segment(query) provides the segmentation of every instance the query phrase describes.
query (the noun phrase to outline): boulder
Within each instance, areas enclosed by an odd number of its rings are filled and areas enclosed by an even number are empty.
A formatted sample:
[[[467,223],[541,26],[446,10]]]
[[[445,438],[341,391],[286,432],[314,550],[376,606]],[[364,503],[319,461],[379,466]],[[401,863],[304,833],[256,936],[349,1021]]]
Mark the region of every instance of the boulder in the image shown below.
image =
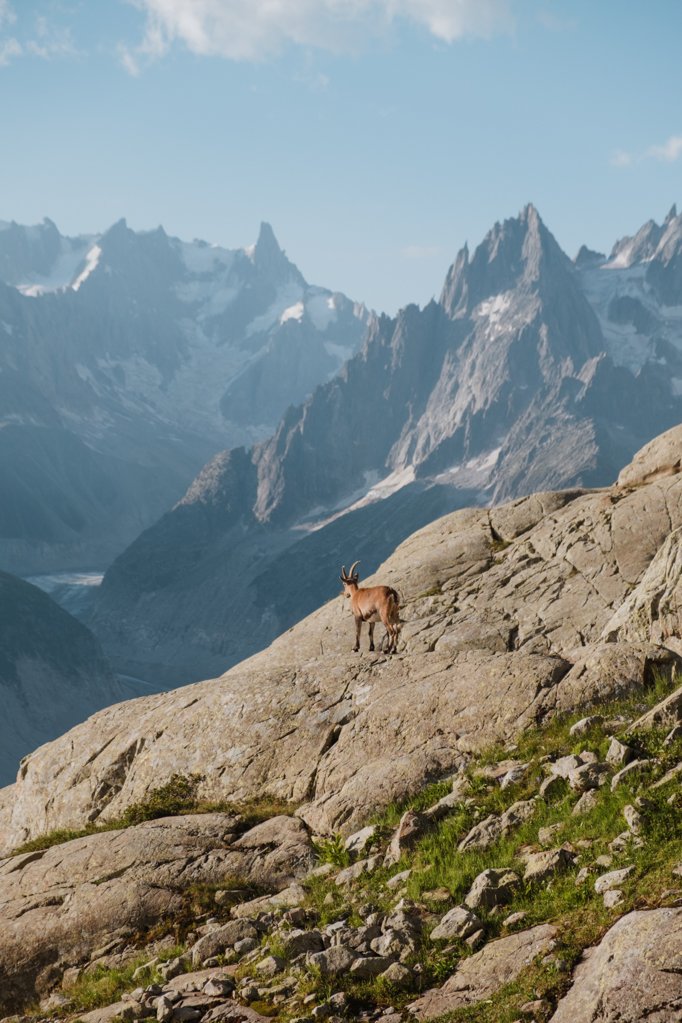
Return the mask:
[[[245,938],[255,939],[259,935],[256,929],[247,919],[233,920],[203,936],[195,943],[189,951],[194,965],[198,965],[210,958],[223,953]]]
[[[527,930],[518,932],[489,943],[480,951],[461,962],[455,972],[441,988],[432,990],[408,1006],[410,1012],[419,1020],[428,1020],[489,998],[505,985],[512,982],[537,956],[547,954],[553,946],[556,930],[552,925],[544,924]]]
[[[676,426],[666,432],[656,437],[636,453],[632,461],[620,471],[618,478],[618,486],[622,488],[639,486],[661,478],[679,473],[682,468],[682,426]]]
[[[653,910],[632,912],[620,919],[607,933],[599,945],[584,954],[574,973],[572,987],[559,1003],[550,1023],[642,1023],[669,1023],[682,1017],[682,908],[663,908]]]
[[[471,829],[458,846],[459,851],[465,851],[469,849],[484,849],[495,843],[501,837],[524,821],[530,818],[537,808],[533,799],[525,801],[518,801],[514,803],[500,815],[490,815]]]
[[[579,816],[590,812],[596,807],[599,800],[597,790],[593,789],[589,789],[584,792],[576,803],[572,810],[572,816]]]
[[[481,908],[490,909],[499,905],[504,905],[512,899],[520,883],[518,875],[513,871],[505,868],[501,869],[489,868],[480,873],[474,881],[469,892],[465,898],[465,904],[471,909]]]
[[[594,889],[597,894],[601,894],[617,887],[630,875],[634,868],[632,865],[624,868],[609,872],[600,876],[594,883]]]
[[[611,788],[614,792],[621,784],[631,784],[643,773],[651,767],[650,761],[641,759],[632,761],[615,774],[613,776],[611,780]]]
[[[606,762],[614,766],[619,765],[625,766],[634,759],[635,755],[633,750],[628,746],[620,742],[617,738],[613,737],[606,755]]]
[[[647,731],[653,728],[674,728],[682,723],[682,685],[633,723],[632,731]]]
[[[526,858],[526,866],[524,874],[524,881],[539,882],[545,881],[556,874],[566,871],[574,862],[574,855],[565,848],[561,847],[556,849],[529,854]]]
[[[464,940],[481,928],[482,924],[478,917],[469,910],[462,906],[456,906],[445,914],[437,925],[431,932],[430,936],[432,940],[459,938]]]
[[[389,843],[384,859],[384,866],[391,866],[399,862],[405,852],[413,848],[420,837],[425,834],[429,826],[429,820],[421,813],[409,809],[403,815]]]
[[[353,950],[343,945],[335,945],[328,949],[308,956],[308,963],[318,968],[322,976],[326,978],[338,976],[347,972],[357,957]]]
[[[568,773],[568,781],[571,788],[575,791],[580,793],[597,788],[604,784],[610,772],[609,768],[606,764],[592,763],[585,763]]]

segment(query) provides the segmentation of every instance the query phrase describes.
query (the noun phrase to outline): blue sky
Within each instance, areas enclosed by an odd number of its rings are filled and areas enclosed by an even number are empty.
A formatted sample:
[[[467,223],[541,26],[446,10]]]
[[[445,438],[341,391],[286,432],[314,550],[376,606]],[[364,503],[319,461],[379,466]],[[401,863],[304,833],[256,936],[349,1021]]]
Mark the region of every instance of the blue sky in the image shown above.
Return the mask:
[[[260,220],[270,220],[283,247],[311,282],[327,285],[388,313],[411,301],[423,303],[439,291],[448,266],[465,240],[475,246],[496,220],[511,216],[532,200],[562,246],[572,255],[582,242],[603,250],[650,218],[662,220],[672,202],[682,200],[682,60],[682,5],[676,0],[398,0],[0,0],[0,218],[32,224],[49,215],[65,233],[98,232],[124,215],[136,230],[163,226],[183,238],[200,237],[232,247],[254,242]]]

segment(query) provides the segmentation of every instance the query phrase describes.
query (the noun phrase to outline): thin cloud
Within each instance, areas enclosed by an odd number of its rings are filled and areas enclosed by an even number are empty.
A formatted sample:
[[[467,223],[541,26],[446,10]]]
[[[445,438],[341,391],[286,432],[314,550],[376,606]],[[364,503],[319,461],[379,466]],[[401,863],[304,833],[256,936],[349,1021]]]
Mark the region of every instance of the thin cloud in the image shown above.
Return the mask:
[[[0,0],[0,28],[2,28],[6,25],[10,25],[16,23],[16,14],[9,0]]]
[[[620,167],[625,167],[631,165],[634,159],[632,154],[626,151],[618,150],[612,154],[610,161],[613,166]]]
[[[45,60],[73,56],[77,53],[69,28],[53,25],[45,16],[37,16],[31,23],[30,29],[23,23],[16,28],[13,35],[0,39],[0,66],[6,66],[15,60],[21,58],[33,57]],[[18,18],[9,0],[0,0],[0,28],[17,25]]]
[[[5,66],[12,62],[16,58],[22,56],[23,52],[23,48],[16,38],[12,37],[4,40],[0,40],[0,67]]]
[[[620,167],[626,167],[641,162],[651,160],[667,163],[675,163],[682,155],[682,135],[671,135],[663,144],[651,146],[639,153],[634,153],[622,150],[615,151],[612,155],[610,161],[613,166]]]
[[[670,136],[664,144],[650,147],[645,153],[645,157],[657,160],[661,162],[675,162],[682,154],[682,136]]]
[[[275,55],[287,45],[296,45],[336,52],[358,51],[369,38],[382,36],[398,23],[410,23],[425,30],[435,38],[448,44],[467,36],[489,37],[496,33],[510,31],[513,25],[509,0],[126,0],[145,14],[144,36],[138,47],[122,47],[121,57],[128,70],[136,73],[142,63],[162,57],[176,44],[182,45],[196,55],[221,57],[238,61],[259,61]]]

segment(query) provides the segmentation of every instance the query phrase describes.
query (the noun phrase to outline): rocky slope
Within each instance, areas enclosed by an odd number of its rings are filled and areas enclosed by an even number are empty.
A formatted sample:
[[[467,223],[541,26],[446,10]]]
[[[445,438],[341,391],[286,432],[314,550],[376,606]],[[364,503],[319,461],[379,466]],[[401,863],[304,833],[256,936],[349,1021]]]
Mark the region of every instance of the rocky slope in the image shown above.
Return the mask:
[[[361,344],[370,314],[341,294],[309,285],[280,248],[269,225],[263,223],[256,246],[232,251],[198,241],[186,243],[158,231],[135,233],[121,220],[100,236],[65,238],[49,220],[35,228],[0,223],[0,408],[0,476],[7,499],[0,522],[0,557],[5,568],[26,572],[106,563],[180,496],[201,465],[220,448],[267,435],[289,403],[301,401],[317,384],[329,378]]]
[[[0,726],[0,779],[5,785],[15,778],[21,758],[43,743],[54,738],[88,715],[128,694],[116,680],[98,642],[88,629],[58,606],[41,590],[7,573],[0,572],[0,692],[2,696],[3,716]]]
[[[439,503],[441,511],[508,499],[539,490],[608,484],[642,443],[681,420],[682,406],[674,373],[682,346],[682,329],[668,292],[656,292],[646,277],[654,266],[673,266],[682,242],[682,219],[670,213],[660,245],[653,254],[632,248],[632,265],[622,268],[617,253],[610,261],[568,260],[532,205],[515,218],[496,225],[474,252],[462,250],[448,273],[440,300],[421,310],[409,305],[394,320],[383,316],[372,324],[365,346],[334,380],[318,388],[304,405],[288,410],[271,439],[252,448],[226,451],[207,465],[180,503],[133,544],[107,572],[91,622],[112,658],[145,676],[177,681],[218,670],[255,651],[332,593],[338,563],[360,557],[374,566],[428,516],[419,510]],[[634,287],[649,316],[624,321]],[[286,551],[296,570],[298,596],[288,584],[282,568]]]
[[[358,657],[350,653],[352,622],[341,598],[325,605],[261,652],[216,680],[108,708],[24,761],[16,786],[3,792],[0,825],[8,847],[48,830],[112,818],[175,772],[202,775],[201,796],[245,800],[263,793],[303,803],[300,814],[319,833],[351,828],[377,806],[408,792],[430,775],[453,769],[471,752],[560,710],[567,711],[598,695],[603,698],[623,686],[644,685],[654,665],[670,663],[680,630],[679,546],[682,521],[682,476],[670,456],[682,443],[682,426],[645,448],[623,475],[623,484],[596,491],[577,490],[535,495],[495,508],[462,510],[432,523],[405,541],[381,568],[380,578],[403,593],[405,623],[398,657]],[[416,692],[421,712],[413,713]]]
[[[682,1004],[679,970],[682,890],[680,795],[682,688],[660,675],[652,686],[600,703],[596,714],[560,718],[520,734],[516,743],[474,754],[456,775],[418,790],[402,810],[395,804],[354,835],[312,842],[300,820],[263,805],[241,811],[194,802],[194,781],[176,776],[103,832],[71,836],[57,833],[0,862],[0,1007],[13,1012],[42,995],[39,1016],[99,1023],[115,1019],[214,1020],[296,1019],[427,1020],[438,1018],[497,1023],[518,1018],[620,1023],[677,1020]]]
[[[286,1019],[430,1019],[455,1010],[461,1020],[495,1023],[520,1018],[601,1022],[676,1019],[682,1011],[679,959],[682,841],[679,825],[682,691],[679,687],[682,557],[682,426],[645,447],[610,488],[542,493],[492,509],[472,509],[445,516],[409,538],[382,567],[381,576],[405,594],[400,654],[351,655],[352,621],[339,600],[318,610],[264,651],[215,680],[108,708],[24,760],[16,784],[0,791],[0,830],[7,855],[28,839],[37,840],[0,862],[0,1004],[5,1012],[25,1011],[32,999],[43,998],[39,1019],[59,1015],[95,1023],[121,1018],[178,1021],[260,1020],[275,1013]]]

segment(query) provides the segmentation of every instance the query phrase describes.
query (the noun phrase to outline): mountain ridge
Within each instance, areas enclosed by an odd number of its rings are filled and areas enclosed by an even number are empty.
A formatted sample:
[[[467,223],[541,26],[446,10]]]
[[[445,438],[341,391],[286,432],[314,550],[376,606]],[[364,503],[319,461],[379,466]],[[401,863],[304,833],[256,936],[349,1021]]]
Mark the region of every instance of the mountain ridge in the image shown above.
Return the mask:
[[[394,317],[372,317],[363,349],[330,381],[319,386],[301,406],[288,408],[273,435],[250,449],[218,458],[199,476],[180,503],[163,518],[157,550],[154,526],[107,571],[91,621],[116,659],[126,648],[140,658],[136,670],[144,670],[144,657],[134,609],[139,603],[163,661],[179,662],[168,680],[214,672],[221,656],[245,656],[295,621],[295,605],[281,603],[273,574],[269,607],[254,604],[255,574],[265,592],[269,558],[274,563],[311,531],[322,530],[348,513],[393,493],[391,510],[374,565],[400,540],[400,504],[413,504],[429,487],[440,487],[443,512],[472,502],[494,503],[537,490],[609,484],[638,447],[682,418],[680,396],[658,353],[665,352],[672,368],[682,349],[682,324],[669,315],[664,337],[653,317],[652,337],[612,320],[614,298],[628,296],[645,272],[593,264],[577,267],[563,252],[531,204],[519,216],[495,225],[471,256],[463,248],[447,275],[440,302],[405,307]],[[144,573],[154,580],[188,542],[192,549],[193,619],[182,611],[179,589],[159,587],[153,606]],[[203,541],[187,535],[191,504],[212,506],[212,527]],[[331,589],[317,589],[318,569],[302,564],[301,591],[312,587],[316,600],[330,595]],[[346,525],[349,548],[365,542],[357,517]],[[183,629],[183,653],[172,640],[163,655],[172,620]],[[224,578],[238,545],[239,585]],[[664,231],[672,237],[680,225],[673,217]],[[335,576],[330,553],[326,562],[329,581]],[[250,568],[248,551],[259,564]]]
[[[67,466],[61,490],[66,497],[68,476],[78,474],[78,464],[99,455],[110,488],[129,494],[135,479],[149,473],[154,486],[136,485],[137,523],[104,501],[94,510],[83,500],[78,511],[86,526],[75,531],[64,519],[56,537],[0,533],[0,555],[4,565],[26,573],[46,566],[35,562],[52,546],[48,567],[103,566],[182,495],[205,461],[222,448],[267,435],[289,403],[301,400],[316,384],[333,374],[362,341],[369,314],[365,307],[330,289],[309,285],[280,247],[270,225],[263,223],[255,246],[231,251],[199,241],[188,243],[171,237],[162,229],[134,233],[122,218],[101,234],[67,238],[49,220],[30,228],[0,223],[0,393],[6,396],[0,426],[59,428],[64,441],[56,462]],[[10,495],[29,520],[45,502],[41,494],[12,484]],[[30,458],[52,476],[37,439]],[[1,439],[7,461],[17,461],[8,433]]]

